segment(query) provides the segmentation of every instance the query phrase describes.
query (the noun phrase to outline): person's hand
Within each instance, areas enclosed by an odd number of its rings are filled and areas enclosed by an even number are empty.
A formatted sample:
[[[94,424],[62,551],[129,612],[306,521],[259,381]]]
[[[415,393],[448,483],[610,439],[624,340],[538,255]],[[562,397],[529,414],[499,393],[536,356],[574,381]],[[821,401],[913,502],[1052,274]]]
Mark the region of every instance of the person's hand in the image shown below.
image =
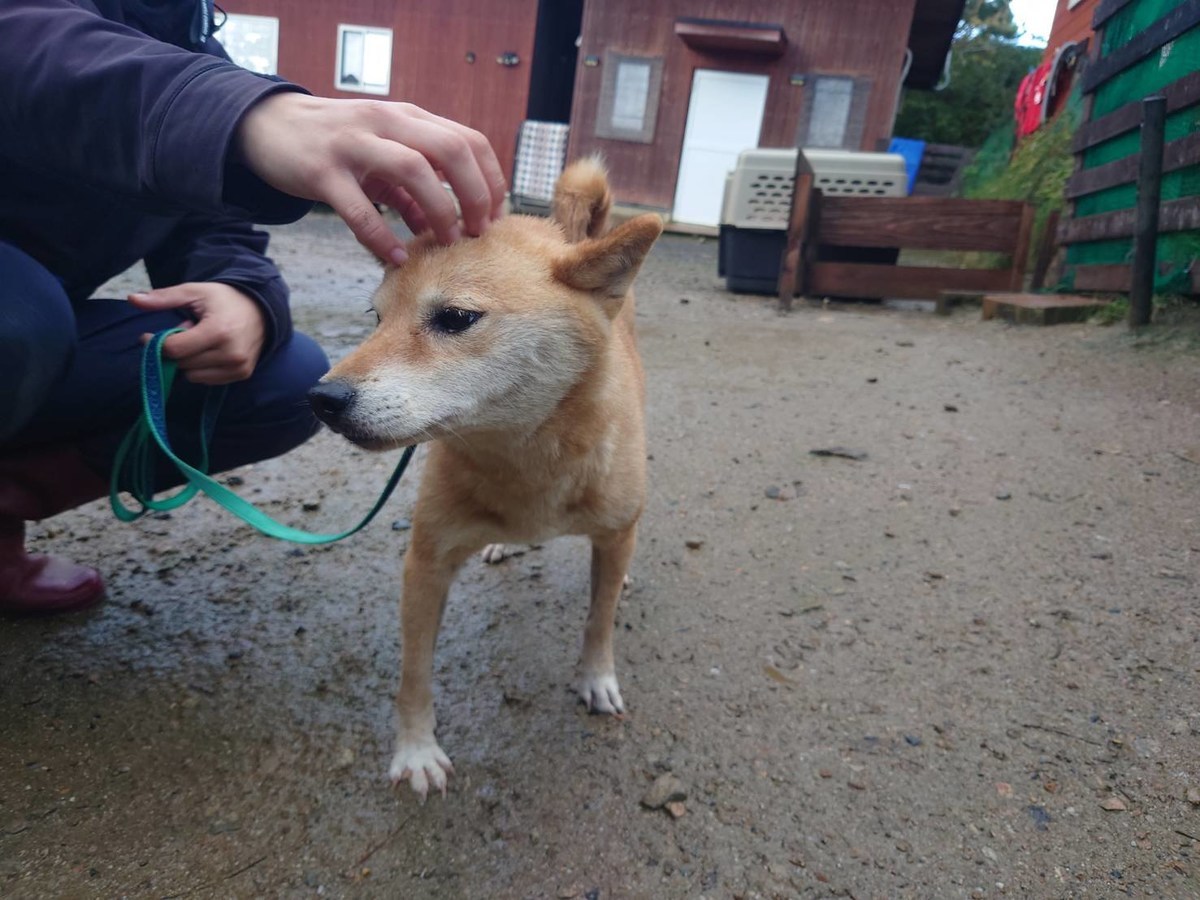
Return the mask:
[[[407,257],[402,244],[372,204],[382,203],[395,209],[415,233],[429,228],[445,244],[461,236],[453,201],[442,185],[444,177],[459,200],[466,234],[479,235],[500,215],[505,193],[505,180],[493,150],[483,134],[408,103],[368,100],[328,99],[290,92],[271,95],[253,106],[241,121],[236,135],[242,161],[264,181],[287,194],[327,203],[345,220],[359,241],[382,260],[400,264]]]
[[[252,374],[262,351],[266,330],[263,312],[256,301],[230,285],[214,282],[182,284],[141,293],[130,294],[128,298],[133,305],[144,310],[185,309],[195,321],[184,325],[186,332],[169,336],[163,343],[163,354],[177,363],[187,380],[198,384],[219,385],[244,380]],[[143,341],[150,339],[148,334],[143,336]]]

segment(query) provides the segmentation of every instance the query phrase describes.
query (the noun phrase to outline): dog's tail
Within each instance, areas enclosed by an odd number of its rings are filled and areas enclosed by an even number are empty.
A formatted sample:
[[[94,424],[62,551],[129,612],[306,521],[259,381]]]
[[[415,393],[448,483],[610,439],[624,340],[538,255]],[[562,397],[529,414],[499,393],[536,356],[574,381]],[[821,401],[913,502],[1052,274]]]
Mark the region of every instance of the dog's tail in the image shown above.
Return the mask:
[[[597,238],[606,232],[612,200],[608,185],[607,171],[599,156],[589,156],[573,163],[562,173],[556,184],[553,202],[553,219],[562,226],[569,242],[575,243],[587,238]]]

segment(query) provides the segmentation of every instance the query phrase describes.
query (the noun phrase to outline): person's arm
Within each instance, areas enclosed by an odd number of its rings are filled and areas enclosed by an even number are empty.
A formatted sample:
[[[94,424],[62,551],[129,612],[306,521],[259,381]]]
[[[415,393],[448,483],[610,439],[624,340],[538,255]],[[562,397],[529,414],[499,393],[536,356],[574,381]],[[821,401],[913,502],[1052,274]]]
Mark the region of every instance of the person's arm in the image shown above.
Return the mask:
[[[263,223],[289,222],[303,214],[311,200],[325,201],[342,216],[361,243],[382,259],[399,264],[407,255],[372,203],[385,203],[397,209],[415,231],[429,226],[443,242],[459,236],[453,204],[440,185],[444,178],[458,197],[467,234],[479,235],[501,211],[507,186],[495,154],[481,133],[406,103],[309,97],[294,86],[261,78],[217,57],[186,51],[153,39],[61,0],[3,0],[0,4],[0,154],[65,181],[101,186],[123,194],[154,196],[198,212],[236,216]]]
[[[236,216],[267,223],[293,221],[312,205],[269,187],[249,171],[230,164],[236,129],[248,110],[272,94],[300,91],[296,86],[262,78],[216,56],[180,49],[62,0],[4,0],[0,5],[0,155],[65,182],[98,186],[122,195],[153,198],[197,212]]]

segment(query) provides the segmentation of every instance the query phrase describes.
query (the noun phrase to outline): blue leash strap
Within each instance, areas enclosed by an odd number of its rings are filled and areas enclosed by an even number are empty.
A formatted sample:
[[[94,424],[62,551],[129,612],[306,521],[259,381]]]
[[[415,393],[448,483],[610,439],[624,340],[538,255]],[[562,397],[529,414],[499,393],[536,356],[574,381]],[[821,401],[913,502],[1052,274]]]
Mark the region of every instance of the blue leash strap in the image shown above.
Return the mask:
[[[168,437],[166,405],[177,370],[175,362],[162,357],[162,345],[167,337],[184,329],[175,328],[154,334],[144,347],[141,364],[142,416],[126,435],[117,451],[110,483],[110,505],[117,518],[128,523],[150,512],[175,509],[185,504],[198,493],[204,493],[219,505],[268,536],[293,542],[313,545],[335,542],[358,532],[372,520],[390,497],[412,458],[416,446],[406,448],[375,505],[357,525],[337,534],[316,534],[280,523],[206,474],[209,447],[225,395],[224,387],[208,390],[203,406],[200,435],[201,453],[196,467],[186,462],[173,453]],[[159,499],[153,498],[156,446],[187,480],[187,484],[175,494]],[[138,503],[140,507],[127,507],[118,494],[124,488]]]

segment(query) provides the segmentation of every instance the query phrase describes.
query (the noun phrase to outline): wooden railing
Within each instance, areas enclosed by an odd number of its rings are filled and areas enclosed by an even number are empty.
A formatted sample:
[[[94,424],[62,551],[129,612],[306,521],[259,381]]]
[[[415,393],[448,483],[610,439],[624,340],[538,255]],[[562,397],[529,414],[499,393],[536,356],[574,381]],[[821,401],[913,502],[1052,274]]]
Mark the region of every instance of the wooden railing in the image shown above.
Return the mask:
[[[985,292],[1021,290],[1035,212],[1029,204],[1017,201],[974,200],[934,197],[899,198],[826,196],[814,187],[811,169],[801,152],[798,159],[793,200],[779,283],[779,301],[787,309],[796,295],[865,298],[893,297],[936,300],[941,291]],[[954,251],[992,251],[1008,256],[1007,268],[960,268],[821,261],[824,248],[883,248]]]

